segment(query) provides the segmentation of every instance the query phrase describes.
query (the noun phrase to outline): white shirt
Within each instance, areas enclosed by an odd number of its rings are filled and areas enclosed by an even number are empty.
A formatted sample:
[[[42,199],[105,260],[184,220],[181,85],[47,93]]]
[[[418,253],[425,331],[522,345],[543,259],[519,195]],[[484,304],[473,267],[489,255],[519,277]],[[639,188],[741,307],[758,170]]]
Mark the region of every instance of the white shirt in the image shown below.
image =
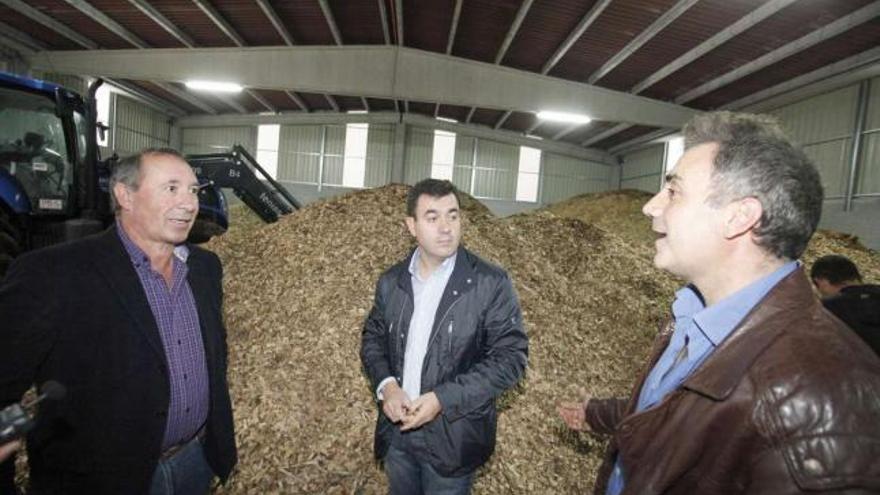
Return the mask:
[[[409,264],[414,298],[414,308],[408,331],[404,360],[403,381],[402,387],[411,401],[421,396],[421,376],[424,359],[428,348],[431,332],[438,307],[449,279],[454,269],[456,258],[456,253],[446,259],[426,279],[422,278],[419,272],[419,262],[421,255],[421,249],[417,248]],[[394,377],[388,377],[380,383],[377,392],[377,397],[382,400],[381,389]]]

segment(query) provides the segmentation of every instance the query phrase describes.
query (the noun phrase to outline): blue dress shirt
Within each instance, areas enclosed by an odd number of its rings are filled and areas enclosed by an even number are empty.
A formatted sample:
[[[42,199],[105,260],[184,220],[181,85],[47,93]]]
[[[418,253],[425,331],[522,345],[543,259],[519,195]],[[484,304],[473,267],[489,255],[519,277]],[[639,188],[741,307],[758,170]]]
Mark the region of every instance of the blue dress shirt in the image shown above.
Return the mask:
[[[799,266],[798,261],[792,261],[709,307],[705,306],[697,292],[689,286],[680,289],[672,306],[675,327],[667,347],[646,378],[639,395],[636,412],[641,412],[660,403],[665,396],[682,384],[739,324],[772,288]],[[606,495],[619,495],[624,488],[625,471],[618,457],[606,490]],[[687,345],[686,357],[675,359]]]

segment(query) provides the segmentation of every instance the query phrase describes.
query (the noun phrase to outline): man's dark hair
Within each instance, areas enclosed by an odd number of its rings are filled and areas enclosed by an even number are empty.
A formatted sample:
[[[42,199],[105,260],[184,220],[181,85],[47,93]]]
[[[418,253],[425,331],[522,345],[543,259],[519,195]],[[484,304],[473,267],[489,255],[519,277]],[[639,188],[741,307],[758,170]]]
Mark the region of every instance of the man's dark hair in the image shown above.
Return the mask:
[[[818,172],[809,158],[785,136],[776,120],[768,116],[726,112],[714,112],[698,115],[684,127],[685,149],[705,143],[715,143],[718,147],[714,159],[711,178],[710,206],[719,207],[743,198],[754,197],[761,202],[763,213],[759,224],[754,231],[758,245],[778,258],[797,259],[803,252],[818,224],[822,209],[823,191]]]
[[[855,264],[849,259],[841,255],[826,255],[816,260],[811,268],[810,275],[811,279],[824,279],[835,285],[852,281],[861,282],[862,278]]]
[[[461,205],[460,198],[457,190],[451,181],[434,179],[429,178],[420,181],[410,188],[407,195],[407,201],[406,206],[407,216],[415,218],[416,214],[416,208],[419,196],[426,195],[436,198],[440,198],[448,195],[453,194],[459,206]]]
[[[135,191],[139,188],[141,176],[141,168],[145,157],[149,155],[168,155],[173,156],[185,161],[184,156],[178,151],[172,148],[164,147],[153,147],[146,148],[134,154],[122,158],[114,167],[109,180],[110,202],[113,211],[118,213],[120,207],[116,200],[115,194],[113,190],[117,183],[122,183],[129,189]]]

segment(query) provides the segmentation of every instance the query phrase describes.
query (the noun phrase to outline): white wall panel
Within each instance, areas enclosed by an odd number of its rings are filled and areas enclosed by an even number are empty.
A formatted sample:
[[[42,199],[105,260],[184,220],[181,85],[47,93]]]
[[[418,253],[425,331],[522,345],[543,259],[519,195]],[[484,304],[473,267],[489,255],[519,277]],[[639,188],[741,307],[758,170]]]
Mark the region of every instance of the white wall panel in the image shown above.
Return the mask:
[[[519,147],[514,145],[481,139],[477,143],[473,190],[473,196],[479,197],[510,200],[515,198],[518,167]]]
[[[117,93],[113,93],[111,107],[115,104],[111,125],[113,129],[114,140],[113,145],[114,151],[122,157],[136,153],[144,148],[157,147],[166,147],[170,145],[171,118],[147,106]]]
[[[317,184],[319,176],[322,130],[322,126],[316,125],[285,125],[281,127],[279,140],[278,179],[282,181]]]
[[[251,155],[256,156],[256,142],[257,126],[237,126],[233,127],[182,128],[182,151],[187,154],[219,153],[228,150],[235,144],[242,145]]]
[[[404,161],[404,179],[406,184],[414,184],[423,179],[430,177],[434,134],[432,129],[423,128],[412,126],[408,126],[407,130],[405,156]]]
[[[868,100],[865,131],[880,130],[880,77],[870,80],[870,92]]]
[[[324,162],[322,184],[334,185],[341,186],[343,182],[343,174],[345,143],[345,125],[326,125],[326,137],[324,151]]]
[[[656,193],[659,189],[659,182],[660,178],[658,174],[657,176],[647,176],[631,179],[621,181],[621,189],[633,189]]]
[[[555,203],[574,196],[586,193],[604,191],[610,189],[610,181],[611,167],[607,165],[585,161],[570,157],[549,153],[543,155],[541,172],[543,183],[541,194],[540,202],[546,204]]]
[[[851,139],[844,138],[825,142],[803,146],[803,150],[815,165],[820,174],[826,198],[845,196],[847,184],[846,180],[852,144]]]
[[[623,161],[621,173],[621,189],[631,188],[643,190],[654,193],[659,190],[663,171],[664,144],[660,143],[656,145],[627,154],[622,157]]]
[[[800,101],[768,112],[779,119],[791,139],[802,145],[815,143],[852,134],[855,121],[858,85],[854,85]]]
[[[453,179],[452,181],[459,190],[472,194],[472,179],[474,171],[473,163],[474,161],[474,146],[477,142],[476,138],[464,135],[457,135],[456,140],[456,146],[454,160]]]
[[[873,133],[863,135],[862,147],[860,160],[861,166],[857,177],[856,190],[856,194],[876,194],[880,193],[880,132],[871,132]],[[877,230],[880,231],[880,221],[877,222]],[[880,212],[878,210],[876,218],[880,218]]]
[[[389,182],[391,171],[394,136],[394,129],[393,125],[383,124],[374,124],[369,126],[367,149],[365,187],[374,187],[381,186]]]

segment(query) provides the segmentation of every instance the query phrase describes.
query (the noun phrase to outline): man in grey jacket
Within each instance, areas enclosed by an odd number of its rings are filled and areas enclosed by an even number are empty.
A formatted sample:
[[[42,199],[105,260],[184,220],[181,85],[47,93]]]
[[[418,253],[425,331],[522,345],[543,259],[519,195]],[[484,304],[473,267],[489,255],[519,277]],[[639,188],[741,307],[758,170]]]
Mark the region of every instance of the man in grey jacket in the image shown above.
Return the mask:
[[[495,398],[520,380],[527,362],[528,343],[517,298],[507,273],[461,247],[461,213],[458,195],[452,183],[428,178],[416,184],[408,193],[406,225],[419,246],[404,260],[383,273],[377,284],[374,305],[365,323],[362,336],[361,359],[380,405],[375,438],[375,455],[384,462],[392,494],[450,494],[469,493],[475,469],[487,461],[494,449],[496,422]]]

